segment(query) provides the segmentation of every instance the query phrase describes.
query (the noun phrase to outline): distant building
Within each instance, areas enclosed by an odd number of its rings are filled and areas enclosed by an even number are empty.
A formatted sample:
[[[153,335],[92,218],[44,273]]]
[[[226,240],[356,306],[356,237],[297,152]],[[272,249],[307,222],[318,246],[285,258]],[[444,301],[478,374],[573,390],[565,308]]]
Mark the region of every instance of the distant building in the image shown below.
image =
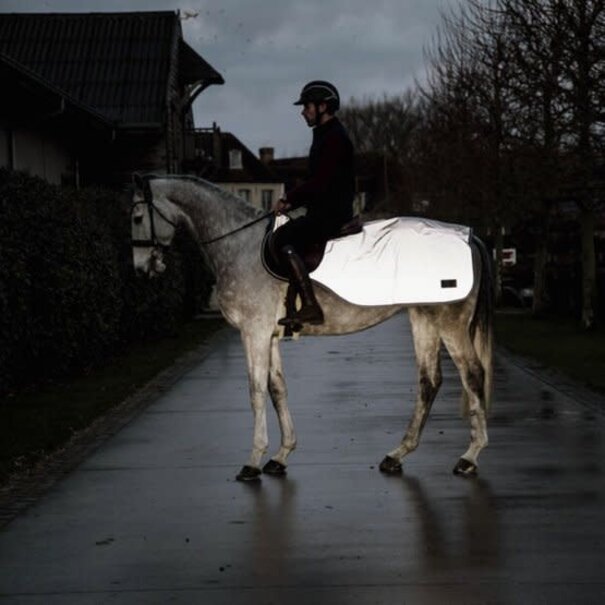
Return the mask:
[[[187,171],[198,175],[217,184],[262,210],[270,210],[274,202],[284,191],[283,181],[272,169],[273,149],[268,147],[259,150],[260,158],[256,156],[233,134],[223,131],[215,124],[212,128],[195,130],[193,138],[194,144],[194,159],[186,164]]]
[[[224,83],[223,77],[184,41],[178,11],[132,13],[18,14],[0,14],[0,68],[4,82],[0,107],[0,164],[24,170],[56,182],[120,184],[130,180],[132,171],[182,173],[188,148],[188,134],[194,127],[191,104],[207,86]]]

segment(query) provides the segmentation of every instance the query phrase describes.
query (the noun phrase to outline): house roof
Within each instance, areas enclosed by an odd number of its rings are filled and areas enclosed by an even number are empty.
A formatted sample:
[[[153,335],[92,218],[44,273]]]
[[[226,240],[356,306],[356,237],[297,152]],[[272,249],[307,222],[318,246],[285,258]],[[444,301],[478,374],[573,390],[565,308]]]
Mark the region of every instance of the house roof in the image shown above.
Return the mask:
[[[107,13],[0,14],[0,51],[106,117],[121,124],[157,124],[162,123],[171,68],[173,43],[179,44],[180,84],[193,84],[203,81],[204,85],[224,83],[223,77],[183,41],[178,12],[162,11],[161,12]]]
[[[305,180],[308,176],[308,157],[293,157],[272,160],[270,164],[271,169],[276,173],[285,184],[287,190],[291,189]]]
[[[256,156],[236,137],[232,133],[215,130],[198,130],[195,134],[195,147],[202,151],[205,158],[212,158],[211,167],[206,173],[207,178],[216,182],[225,183],[278,183],[283,181],[277,175]],[[236,169],[230,168],[230,151],[240,150],[242,159],[242,169]],[[220,157],[213,157],[218,148]],[[220,137],[218,147],[216,143],[216,137]]]
[[[66,118],[76,125],[85,125],[110,136],[114,125],[102,115],[90,108],[33,72],[10,57],[0,53],[0,79],[6,87],[10,87],[12,95],[3,95],[0,99],[0,105],[12,109],[12,113],[26,113],[29,123],[41,116],[45,122],[52,121],[63,123]]]

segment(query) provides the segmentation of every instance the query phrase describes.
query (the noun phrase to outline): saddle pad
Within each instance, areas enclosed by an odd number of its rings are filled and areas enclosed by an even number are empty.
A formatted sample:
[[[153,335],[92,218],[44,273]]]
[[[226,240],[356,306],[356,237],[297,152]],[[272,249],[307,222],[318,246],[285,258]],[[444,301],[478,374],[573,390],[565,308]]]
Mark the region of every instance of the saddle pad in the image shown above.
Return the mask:
[[[309,276],[345,300],[358,305],[423,304],[451,302],[466,298],[470,292],[473,284],[472,252],[470,246],[471,228],[464,226],[413,217],[400,217],[365,223],[361,233],[329,241],[321,265]]]

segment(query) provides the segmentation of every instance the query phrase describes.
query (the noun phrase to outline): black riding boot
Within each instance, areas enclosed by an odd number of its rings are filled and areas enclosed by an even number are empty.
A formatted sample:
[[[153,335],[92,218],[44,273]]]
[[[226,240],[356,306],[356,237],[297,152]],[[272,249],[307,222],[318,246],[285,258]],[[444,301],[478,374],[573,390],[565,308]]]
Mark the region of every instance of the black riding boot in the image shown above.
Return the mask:
[[[284,317],[277,322],[281,325],[291,325],[309,323],[307,324],[318,325],[324,323],[324,318],[323,313],[315,297],[312,284],[303,261],[298,255],[292,246],[286,246],[282,249],[283,257],[286,258],[289,266],[291,279],[301,299],[302,303],[301,309],[295,312],[292,317]]]

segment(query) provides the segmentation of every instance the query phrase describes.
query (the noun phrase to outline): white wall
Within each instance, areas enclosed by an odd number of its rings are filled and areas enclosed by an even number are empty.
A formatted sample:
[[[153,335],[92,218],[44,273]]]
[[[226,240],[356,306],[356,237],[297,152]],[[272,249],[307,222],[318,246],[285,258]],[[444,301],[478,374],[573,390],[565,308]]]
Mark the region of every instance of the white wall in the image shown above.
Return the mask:
[[[263,195],[263,190],[272,191],[273,193],[273,203],[284,193],[284,185],[280,183],[217,183],[217,185],[242,198],[244,196],[240,193],[244,190],[248,190],[250,194],[249,202],[256,207],[262,210],[269,210],[272,208],[265,208],[262,203]]]

